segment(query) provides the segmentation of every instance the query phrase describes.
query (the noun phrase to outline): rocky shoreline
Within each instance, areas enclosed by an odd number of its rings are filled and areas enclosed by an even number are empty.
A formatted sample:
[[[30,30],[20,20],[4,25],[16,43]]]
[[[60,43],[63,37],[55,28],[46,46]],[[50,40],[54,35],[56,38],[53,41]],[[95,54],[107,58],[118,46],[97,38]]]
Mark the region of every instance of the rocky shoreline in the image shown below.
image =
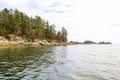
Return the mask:
[[[22,46],[56,46],[69,45],[73,45],[76,43],[62,43],[52,42],[48,42],[45,40],[35,40],[35,42],[30,42],[26,41],[20,37],[11,35],[10,38],[10,40],[9,40],[4,37],[0,36],[0,47],[5,46],[6,47],[17,46],[15,47],[19,46],[17,47]]]
[[[3,42],[5,43],[0,43],[0,47],[5,46],[11,47],[12,46],[19,46],[17,47],[22,46],[60,46],[65,45],[63,46],[67,45],[71,45],[68,43],[46,43],[32,42]]]

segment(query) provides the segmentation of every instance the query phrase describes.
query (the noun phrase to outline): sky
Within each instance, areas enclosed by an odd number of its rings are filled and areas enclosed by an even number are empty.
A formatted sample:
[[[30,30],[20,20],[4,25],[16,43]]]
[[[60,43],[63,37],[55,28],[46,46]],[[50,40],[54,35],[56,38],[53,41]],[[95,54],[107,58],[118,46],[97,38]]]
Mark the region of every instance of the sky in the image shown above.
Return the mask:
[[[15,9],[17,8],[18,10],[23,12],[30,16],[34,17],[35,15],[41,16],[42,19],[47,20],[51,23],[49,24],[54,24],[56,25],[56,29],[59,30],[63,27],[64,27],[67,29],[68,33],[68,40],[71,41],[77,41],[82,42],[86,40],[91,40],[96,42],[103,41],[109,41],[116,44],[116,43],[120,43],[120,0],[0,0],[0,10],[4,9],[5,8],[11,9]]]

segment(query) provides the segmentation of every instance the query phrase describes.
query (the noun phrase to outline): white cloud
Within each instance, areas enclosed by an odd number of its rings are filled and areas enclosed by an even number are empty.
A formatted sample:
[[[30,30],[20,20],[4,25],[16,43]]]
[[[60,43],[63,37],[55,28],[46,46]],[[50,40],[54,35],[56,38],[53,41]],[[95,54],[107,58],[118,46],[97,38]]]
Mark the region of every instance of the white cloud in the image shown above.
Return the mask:
[[[116,0],[68,0],[70,1],[66,0],[17,0],[13,1],[7,0],[1,0],[0,3],[0,9],[2,9],[6,7],[9,8],[17,8],[21,11],[25,12],[26,13],[30,16],[40,15],[43,19],[47,20],[51,23],[54,23],[57,27],[57,29],[59,29],[64,26],[68,30],[69,34],[69,40],[84,41],[82,40],[90,39],[96,41],[104,40],[107,41],[111,41],[114,43],[120,43],[118,37],[120,37],[120,25],[115,26],[116,24],[120,24],[120,1]]]

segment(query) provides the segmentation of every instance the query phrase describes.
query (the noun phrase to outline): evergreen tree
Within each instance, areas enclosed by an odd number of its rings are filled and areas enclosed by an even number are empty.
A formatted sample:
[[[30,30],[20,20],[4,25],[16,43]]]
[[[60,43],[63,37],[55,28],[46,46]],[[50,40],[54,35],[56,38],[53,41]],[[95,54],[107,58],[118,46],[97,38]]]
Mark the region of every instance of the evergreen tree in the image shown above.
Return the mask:
[[[62,32],[58,31],[56,37],[57,42],[61,43],[61,33]]]
[[[67,38],[68,34],[66,29],[63,27],[62,26],[61,34],[61,38],[62,42],[67,42]]]
[[[54,24],[50,25],[48,21],[42,20],[40,16],[35,16],[35,18],[27,16],[25,13],[21,12],[20,11],[16,9],[15,10],[4,8],[6,9],[1,10],[0,13],[0,36],[6,36],[6,35],[8,36],[9,34],[13,34],[17,36],[22,36],[20,37],[24,38],[29,41],[35,41],[33,40],[38,39],[42,40],[45,39],[50,42],[52,41],[63,42],[67,42],[67,34],[68,36],[67,30],[63,27],[60,33],[60,31],[57,32],[55,28],[56,28]]]
[[[16,35],[20,35],[20,31],[21,27],[20,26],[21,22],[20,13],[17,9],[15,9],[14,14],[14,34]]]

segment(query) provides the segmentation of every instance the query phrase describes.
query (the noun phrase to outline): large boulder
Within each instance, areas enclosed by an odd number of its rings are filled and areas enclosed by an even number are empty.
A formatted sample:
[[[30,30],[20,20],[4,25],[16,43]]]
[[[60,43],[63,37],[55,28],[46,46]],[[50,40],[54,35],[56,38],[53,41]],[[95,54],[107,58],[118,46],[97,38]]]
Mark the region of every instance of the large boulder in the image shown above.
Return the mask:
[[[0,37],[0,43],[8,42],[9,41],[5,38],[1,36]]]
[[[20,42],[24,42],[23,38],[19,36],[16,36],[12,34],[10,34],[9,37],[10,37],[10,41]]]

